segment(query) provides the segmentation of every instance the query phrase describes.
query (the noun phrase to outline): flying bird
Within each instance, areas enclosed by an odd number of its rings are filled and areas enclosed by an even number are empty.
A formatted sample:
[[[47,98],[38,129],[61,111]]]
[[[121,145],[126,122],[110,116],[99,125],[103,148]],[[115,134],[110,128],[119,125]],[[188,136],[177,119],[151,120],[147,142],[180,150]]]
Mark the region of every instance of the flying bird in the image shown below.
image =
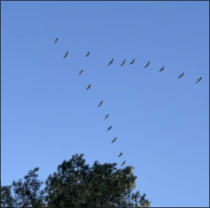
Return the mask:
[[[111,143],[114,143],[116,141],[117,137],[115,137],[112,141]]]
[[[199,83],[201,81],[202,77],[199,77],[196,82],[197,83]]]
[[[54,42],[56,44],[58,40],[58,38],[56,38]]]
[[[131,66],[135,61],[135,59],[133,59],[130,63]]]
[[[91,85],[92,84],[89,84],[86,89],[88,89],[86,90],[90,89]]]
[[[178,76],[178,80],[179,79],[184,76],[184,72],[183,72]]]
[[[86,55],[86,57],[88,57],[90,53],[89,50]]]
[[[123,164],[122,162],[121,167],[127,162],[125,161],[123,161]]]
[[[144,67],[145,68],[146,68],[150,65],[150,61],[148,61]]]
[[[124,59],[120,66],[123,66],[125,64],[126,60],[127,59]]]
[[[80,76],[83,72],[83,70],[80,70],[79,75]]]
[[[100,102],[97,107],[99,107],[103,104],[103,100],[101,101]]]
[[[105,117],[105,121],[109,116],[109,114],[106,114]]]
[[[113,63],[114,59],[112,58],[110,62],[107,64],[110,65]]]
[[[68,50],[67,50],[64,56],[65,59],[68,55]]]
[[[159,71],[160,72],[164,70],[164,66],[162,66]]]
[[[109,126],[107,129],[107,131],[111,130],[112,128],[112,126]]]
[[[117,156],[120,157],[122,156],[122,152],[119,152],[121,153]]]

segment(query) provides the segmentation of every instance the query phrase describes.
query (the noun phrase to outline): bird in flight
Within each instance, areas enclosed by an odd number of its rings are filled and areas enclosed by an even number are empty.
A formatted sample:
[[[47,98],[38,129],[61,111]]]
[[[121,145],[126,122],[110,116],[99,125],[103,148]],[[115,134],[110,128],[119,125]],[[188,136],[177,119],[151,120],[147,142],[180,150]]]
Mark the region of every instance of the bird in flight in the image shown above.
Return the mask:
[[[112,128],[112,126],[109,126],[107,129],[107,131],[111,130]]]
[[[89,84],[86,89],[88,89],[86,90],[90,89],[91,85],[92,84]]]
[[[123,161],[123,164],[122,162],[121,167],[127,162],[125,161]]]
[[[83,70],[80,70],[79,75],[80,76],[83,72]]]
[[[179,79],[184,76],[184,72],[183,72],[178,76],[178,80]]]
[[[150,65],[150,61],[148,61],[144,67],[145,68],[146,68]]]
[[[68,55],[68,50],[67,50],[64,56],[65,59]]]
[[[56,44],[58,40],[58,37],[57,37],[54,42]]]
[[[110,142],[113,143],[116,141],[117,137],[116,137]]]
[[[126,60],[127,59],[124,59],[121,64],[120,66],[123,66],[125,64]]]
[[[164,70],[164,66],[162,66],[159,71],[160,72]]]
[[[89,50],[86,55],[86,57],[88,57],[90,53]]]
[[[122,156],[122,152],[119,152],[121,153],[117,156],[120,157]]]
[[[201,81],[202,77],[199,77],[196,82],[197,83],[199,83]]]
[[[109,116],[109,114],[106,114],[105,117],[105,121]]]
[[[110,62],[107,64],[110,65],[113,63],[114,59],[112,58]]]
[[[131,66],[135,61],[135,59],[133,59],[130,63]]]
[[[101,101],[100,102],[97,107],[99,107],[103,104],[103,100]]]

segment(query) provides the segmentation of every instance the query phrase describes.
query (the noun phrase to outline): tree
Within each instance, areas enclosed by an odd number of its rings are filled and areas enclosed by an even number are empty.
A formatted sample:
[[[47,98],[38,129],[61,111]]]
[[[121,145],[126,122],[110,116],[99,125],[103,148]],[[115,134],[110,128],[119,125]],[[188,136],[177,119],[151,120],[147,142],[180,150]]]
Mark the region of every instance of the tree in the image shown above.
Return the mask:
[[[13,207],[14,203],[14,200],[11,194],[11,187],[9,186],[4,186],[2,187],[1,188],[1,207]]]
[[[57,171],[50,175],[46,181],[46,190],[47,196],[48,206],[53,207],[58,207],[62,208],[67,207],[108,207],[112,208],[117,207],[139,206],[146,207],[150,207],[150,202],[145,199],[145,193],[142,197],[139,192],[134,193],[133,190],[135,188],[136,176],[133,175],[133,168],[129,166],[122,169],[116,169],[116,163],[110,164],[100,164],[97,162],[94,163],[92,167],[86,164],[83,158],[83,154],[79,155],[75,154],[69,161],[65,161],[60,165],[58,166]]]
[[[77,154],[72,156],[72,158],[58,166],[57,171],[50,175],[45,182],[45,189],[41,190],[42,183],[38,178],[37,172],[40,168],[31,169],[25,177],[24,175],[24,180],[21,179],[16,182],[14,181],[11,186],[3,186],[1,189],[1,207],[18,207],[23,208],[30,207],[39,208],[48,206],[54,208],[65,208],[69,207],[78,208],[100,208],[107,207],[111,208],[122,207],[149,207],[150,203],[146,198],[145,194],[141,195],[139,191],[134,192],[136,181],[136,177],[133,173],[133,168],[130,166],[118,169],[116,163],[109,164],[111,163],[100,164],[96,161],[91,167],[86,163],[83,154]]]
[[[28,174],[24,176],[24,180],[21,179],[16,182],[14,181],[12,185],[12,189],[14,194],[14,206],[17,207],[35,207],[39,208],[44,205],[43,203],[44,195],[44,191],[40,190],[40,186],[44,183],[39,180],[38,179],[38,174],[36,173],[39,169],[40,168],[36,168],[34,169],[29,171]]]

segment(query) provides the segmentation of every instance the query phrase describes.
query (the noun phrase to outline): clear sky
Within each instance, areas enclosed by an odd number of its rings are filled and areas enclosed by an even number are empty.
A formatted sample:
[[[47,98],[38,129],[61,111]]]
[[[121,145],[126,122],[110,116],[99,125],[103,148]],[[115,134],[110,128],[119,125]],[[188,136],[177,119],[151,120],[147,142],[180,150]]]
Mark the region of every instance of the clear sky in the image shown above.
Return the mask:
[[[2,2],[2,49],[2,153],[2,184],[7,185],[25,175],[30,168],[40,167],[40,179],[46,179],[64,159],[69,160],[74,153],[82,153],[89,164],[96,160],[102,163],[107,162],[115,162],[119,164],[124,160],[135,168],[134,174],[138,176],[137,189],[146,193],[153,206],[208,206],[209,202],[209,59],[209,21],[208,2]],[[101,107],[97,109],[97,104],[101,99],[105,100]],[[196,79],[200,76],[204,77],[199,84],[195,84]],[[106,65],[113,56],[115,62],[110,66]],[[66,49],[70,51],[67,59],[63,58]],[[116,135],[118,140],[113,144],[109,143]],[[109,118],[105,121],[103,116],[107,113],[111,114]],[[143,67],[150,59],[151,63],[147,69]],[[162,65],[166,66],[164,72],[158,72]],[[120,68],[120,64],[125,57],[127,62]],[[128,64],[133,58],[137,59],[133,65]],[[180,79],[176,78],[182,72],[186,74]],[[117,155],[122,151],[124,156],[119,159]],[[87,92],[86,87],[90,82],[92,86]],[[60,37],[57,44],[53,44],[56,37]],[[109,125],[113,127],[111,131],[105,131]],[[78,76],[80,69],[84,70],[82,76]],[[90,51],[89,57],[85,57],[86,51]]]

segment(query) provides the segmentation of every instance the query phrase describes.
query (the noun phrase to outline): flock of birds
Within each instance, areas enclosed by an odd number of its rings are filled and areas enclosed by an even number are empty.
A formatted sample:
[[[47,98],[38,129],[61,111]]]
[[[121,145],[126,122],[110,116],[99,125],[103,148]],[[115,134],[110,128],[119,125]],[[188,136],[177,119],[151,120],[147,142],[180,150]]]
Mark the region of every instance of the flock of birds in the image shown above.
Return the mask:
[[[145,65],[144,68],[150,67],[149,66],[151,62],[152,61],[148,61]],[[179,79],[183,77],[184,76],[184,72],[180,73],[182,74],[179,74],[177,78]],[[67,50],[64,55],[63,59],[67,58],[69,52],[67,51],[69,50]],[[199,77],[195,82],[196,84],[200,82],[202,79],[202,77]],[[118,137],[114,137],[111,142],[112,145],[115,141],[116,143],[117,138]],[[114,59],[113,58],[109,61],[108,66],[109,66],[113,63]],[[121,67],[126,63],[126,59],[124,59],[120,65]],[[98,103],[97,107],[99,107],[103,104],[103,100],[102,100]],[[132,59],[130,63],[129,63],[130,65],[134,64],[135,60],[136,59]],[[110,131],[112,129],[112,125],[110,125],[107,129],[107,131]],[[159,71],[160,72],[162,72],[165,68],[166,67],[162,66]],[[106,114],[104,118],[105,120],[108,119],[109,115],[110,114]],[[126,161],[125,159],[121,164],[121,167],[125,165]],[[85,89],[88,90],[91,88],[91,84],[88,84],[87,88]],[[79,76],[81,76],[83,72],[83,70],[80,70],[79,72]],[[121,151],[118,155],[118,157],[121,157],[123,154]],[[58,41],[58,37],[57,37],[54,42],[56,44]],[[90,54],[89,50],[86,55],[87,58]]]

